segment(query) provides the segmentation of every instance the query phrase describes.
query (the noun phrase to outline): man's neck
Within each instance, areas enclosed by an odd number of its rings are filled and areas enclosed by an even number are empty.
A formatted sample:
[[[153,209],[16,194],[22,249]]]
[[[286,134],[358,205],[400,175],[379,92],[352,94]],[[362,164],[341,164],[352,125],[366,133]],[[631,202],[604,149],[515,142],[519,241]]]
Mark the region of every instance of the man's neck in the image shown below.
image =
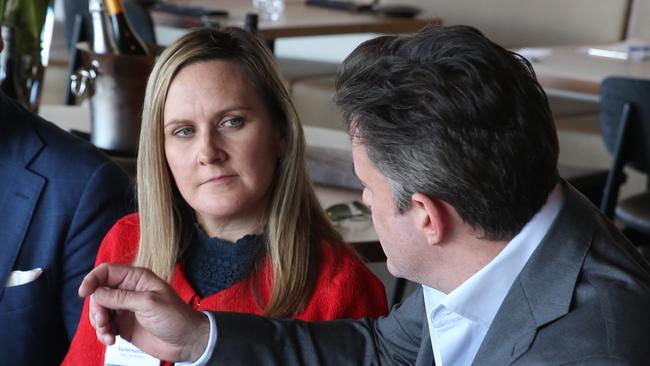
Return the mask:
[[[501,251],[505,247],[509,240],[493,241],[482,239],[468,233],[467,235],[462,235],[455,239],[453,243],[448,244],[445,248],[440,248],[440,255],[436,260],[436,267],[431,276],[422,283],[427,286],[434,288],[445,293],[449,293],[466,281],[493,260]]]
[[[532,235],[537,239],[535,248],[556,217],[563,201],[563,191],[559,182],[549,194],[546,202],[524,227],[521,231],[514,236],[500,241],[481,239],[481,235],[464,223],[457,221],[452,235],[444,245],[437,246],[429,259],[432,264],[427,278],[423,278],[422,284],[446,293],[450,293],[491,262],[512,241],[516,240],[520,241]],[[542,234],[530,234],[533,232],[541,230]]]

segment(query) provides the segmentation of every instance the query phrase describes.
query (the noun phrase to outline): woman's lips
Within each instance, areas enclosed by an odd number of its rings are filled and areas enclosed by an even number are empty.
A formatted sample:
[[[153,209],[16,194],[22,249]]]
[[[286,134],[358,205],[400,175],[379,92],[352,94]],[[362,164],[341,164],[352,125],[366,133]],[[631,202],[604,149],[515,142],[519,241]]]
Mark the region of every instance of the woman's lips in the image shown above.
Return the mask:
[[[211,178],[204,182],[205,183],[223,183],[237,176],[233,174],[229,174],[227,175],[223,175],[215,176]]]

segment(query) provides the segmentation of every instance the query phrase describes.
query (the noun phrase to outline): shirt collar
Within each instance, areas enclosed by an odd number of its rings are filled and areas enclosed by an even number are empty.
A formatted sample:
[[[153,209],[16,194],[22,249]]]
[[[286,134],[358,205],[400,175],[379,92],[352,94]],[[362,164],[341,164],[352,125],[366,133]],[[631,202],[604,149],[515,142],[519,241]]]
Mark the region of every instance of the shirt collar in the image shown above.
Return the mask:
[[[561,185],[557,184],[548,196],[546,203],[524,227],[516,236],[511,239],[500,253],[490,262],[458,287],[448,294],[423,285],[426,306],[428,315],[442,306],[472,321],[490,325],[513,283],[533,253],[545,236],[558,214],[564,199]]]

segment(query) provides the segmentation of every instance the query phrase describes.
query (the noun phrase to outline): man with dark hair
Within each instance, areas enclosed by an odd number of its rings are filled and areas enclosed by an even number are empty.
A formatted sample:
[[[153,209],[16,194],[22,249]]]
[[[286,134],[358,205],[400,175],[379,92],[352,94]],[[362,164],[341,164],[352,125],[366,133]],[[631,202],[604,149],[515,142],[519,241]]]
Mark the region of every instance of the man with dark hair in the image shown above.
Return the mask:
[[[84,276],[92,269],[101,240],[118,218],[126,214],[131,203],[131,183],[126,173],[89,143],[79,139],[31,113],[0,91],[0,365],[60,365],[77,327],[83,303],[76,293]],[[0,52],[4,46],[0,36]]]
[[[372,162],[390,182],[397,208],[402,212],[411,207],[411,195],[420,192],[444,201],[454,207],[464,222],[481,231],[485,239],[500,240],[512,238],[543,205],[558,179],[557,166],[558,142],[546,97],[525,60],[487,41],[481,34],[470,28],[437,28],[407,37],[382,37],[371,40],[358,47],[347,59],[338,73],[336,102],[343,110],[351,135],[362,143]]]
[[[92,272],[79,289],[82,297],[94,293],[91,315],[101,341],[110,345],[118,333],[155,356],[213,365],[471,365],[529,365],[536,364],[650,365],[650,353],[645,347],[650,331],[650,268],[624,237],[585,198],[557,176],[558,143],[547,100],[527,61],[491,42],[475,29],[460,27],[428,27],[413,35],[380,37],[362,44],[346,59],[338,75],[336,100],[343,110],[352,136],[355,171],[364,185],[363,199],[372,209],[373,222],[387,257],[388,269],[394,274],[422,284],[403,304],[396,306],[386,318],[313,323],[267,319],[245,314],[212,313],[206,317],[181,303],[165,283],[144,269],[105,265]],[[110,317],[107,309],[123,309]]]

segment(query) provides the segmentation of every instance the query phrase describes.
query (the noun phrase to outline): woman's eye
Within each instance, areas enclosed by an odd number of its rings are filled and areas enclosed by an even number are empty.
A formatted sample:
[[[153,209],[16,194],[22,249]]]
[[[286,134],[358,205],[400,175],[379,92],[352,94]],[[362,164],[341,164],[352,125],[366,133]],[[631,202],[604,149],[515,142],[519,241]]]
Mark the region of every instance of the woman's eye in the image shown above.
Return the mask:
[[[226,127],[235,128],[233,127],[238,127],[242,125],[244,121],[243,118],[238,118],[231,118],[222,122],[221,126]]]
[[[192,133],[192,129],[187,127],[183,128],[181,128],[174,131],[173,134],[175,136],[183,137],[188,136]]]

